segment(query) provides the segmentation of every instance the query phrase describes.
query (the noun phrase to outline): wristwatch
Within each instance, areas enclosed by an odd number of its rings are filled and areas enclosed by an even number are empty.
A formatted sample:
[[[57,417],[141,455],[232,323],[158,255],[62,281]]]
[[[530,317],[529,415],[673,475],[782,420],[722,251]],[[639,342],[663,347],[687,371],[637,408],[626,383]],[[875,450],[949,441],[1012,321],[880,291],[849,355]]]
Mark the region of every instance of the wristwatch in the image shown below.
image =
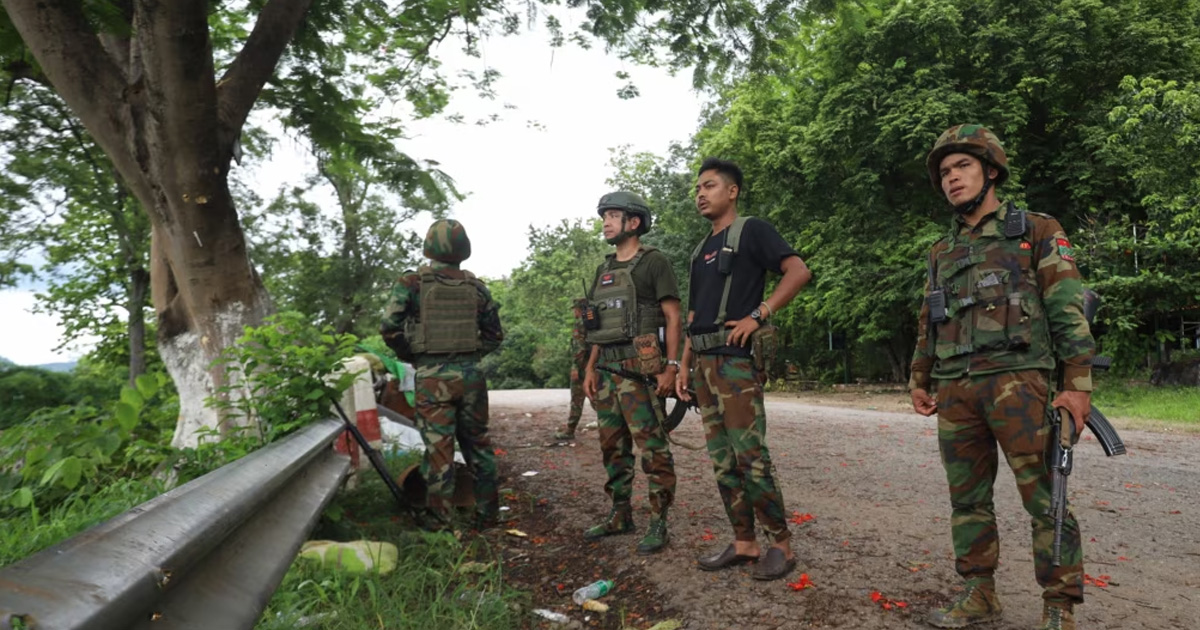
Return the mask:
[[[761,309],[756,308],[750,313],[750,317],[758,323],[762,323],[765,319],[762,314]]]
[[[679,369],[681,363],[677,360],[669,359],[665,361],[665,362],[667,366],[674,366]]]

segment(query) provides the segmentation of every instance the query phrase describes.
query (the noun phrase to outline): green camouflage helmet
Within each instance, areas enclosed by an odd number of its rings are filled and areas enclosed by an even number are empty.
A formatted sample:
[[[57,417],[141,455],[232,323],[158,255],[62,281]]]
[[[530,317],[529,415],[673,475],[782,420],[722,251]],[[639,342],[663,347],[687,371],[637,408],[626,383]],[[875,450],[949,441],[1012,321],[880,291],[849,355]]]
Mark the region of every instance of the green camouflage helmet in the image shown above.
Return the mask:
[[[645,199],[635,193],[624,191],[618,191],[602,195],[597,207],[598,214],[603,217],[605,211],[611,209],[618,209],[639,217],[642,221],[638,231],[639,235],[648,232],[651,226],[652,219],[649,206]]]
[[[431,260],[447,263],[460,263],[471,256],[471,244],[464,227],[457,220],[449,219],[441,219],[434,222],[430,227],[424,240],[424,255]]]
[[[941,191],[940,165],[945,156],[954,153],[966,153],[997,169],[999,173],[993,185],[1000,186],[1008,177],[1007,156],[999,138],[987,128],[977,124],[964,124],[952,127],[941,134],[927,158],[926,162],[931,182],[935,189]]]

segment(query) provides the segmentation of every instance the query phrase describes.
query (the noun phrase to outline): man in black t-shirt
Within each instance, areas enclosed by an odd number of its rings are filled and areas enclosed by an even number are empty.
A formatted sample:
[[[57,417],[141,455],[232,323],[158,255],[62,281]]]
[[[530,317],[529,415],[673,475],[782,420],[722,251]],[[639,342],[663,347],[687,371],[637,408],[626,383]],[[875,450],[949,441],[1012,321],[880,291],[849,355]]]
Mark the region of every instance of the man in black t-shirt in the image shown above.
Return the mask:
[[[787,305],[812,277],[808,267],[771,224],[758,218],[738,218],[737,201],[744,180],[740,168],[731,162],[710,158],[702,162],[696,187],[696,204],[702,216],[711,222],[713,230],[692,256],[688,322],[689,327],[676,388],[686,401],[689,367],[696,370],[690,375],[705,427],[707,449],[713,464],[718,488],[736,538],[723,550],[697,559],[702,569],[711,571],[742,563],[758,561],[752,577],[768,581],[786,576],[795,566],[782,495],[775,482],[769,451],[765,441],[766,425],[762,387],[767,375],[755,366],[751,351],[752,335],[775,313]],[[783,274],[774,292],[763,301],[766,271]],[[772,544],[762,559],[755,531],[755,518]]]

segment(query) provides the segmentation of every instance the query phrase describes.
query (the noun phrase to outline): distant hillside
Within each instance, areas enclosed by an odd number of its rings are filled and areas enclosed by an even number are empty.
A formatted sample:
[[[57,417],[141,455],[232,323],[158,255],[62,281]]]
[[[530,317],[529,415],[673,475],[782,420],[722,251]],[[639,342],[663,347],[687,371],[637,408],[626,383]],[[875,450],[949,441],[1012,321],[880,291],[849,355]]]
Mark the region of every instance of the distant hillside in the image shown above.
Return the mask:
[[[35,367],[49,371],[56,372],[71,372],[76,366],[78,362],[72,361],[70,362],[59,362],[35,365]]]
[[[50,363],[28,366],[54,372],[71,372],[78,363],[74,361],[68,362],[60,362]],[[0,356],[0,368],[5,367],[18,365],[5,357]]]

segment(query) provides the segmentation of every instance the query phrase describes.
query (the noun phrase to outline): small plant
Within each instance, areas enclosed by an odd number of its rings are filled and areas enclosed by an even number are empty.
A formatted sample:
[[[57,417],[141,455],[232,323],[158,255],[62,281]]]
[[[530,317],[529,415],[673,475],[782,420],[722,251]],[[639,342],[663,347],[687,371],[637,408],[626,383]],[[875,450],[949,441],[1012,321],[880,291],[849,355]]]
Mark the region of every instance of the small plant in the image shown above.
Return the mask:
[[[207,402],[231,418],[240,418],[245,426],[256,426],[261,433],[260,443],[268,443],[316,420],[330,416],[330,407],[354,381],[356,374],[341,369],[341,361],[353,355],[357,338],[350,334],[336,334],[331,326],[318,327],[309,322],[307,317],[297,312],[283,312],[270,317],[260,327],[247,327],[235,346],[227,349],[215,363],[229,375],[229,384],[219,389],[217,395],[209,398]]]

